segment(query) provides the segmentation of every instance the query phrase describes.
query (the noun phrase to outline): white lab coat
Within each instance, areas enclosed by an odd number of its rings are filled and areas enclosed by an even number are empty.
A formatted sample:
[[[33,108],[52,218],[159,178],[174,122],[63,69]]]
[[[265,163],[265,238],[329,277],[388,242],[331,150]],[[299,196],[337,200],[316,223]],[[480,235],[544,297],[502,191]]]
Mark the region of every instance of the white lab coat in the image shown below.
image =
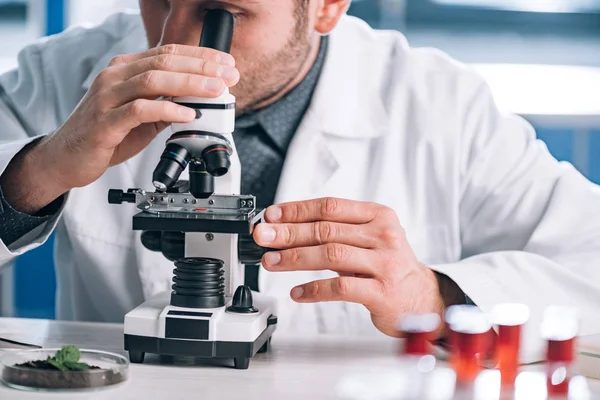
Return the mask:
[[[533,315],[526,331],[524,361],[543,357],[543,342],[538,338],[542,310],[550,303],[577,306],[583,318],[582,333],[600,333],[600,318],[595,318],[600,301],[600,269],[594,264],[600,260],[600,191],[568,164],[556,162],[525,120],[500,114],[485,83],[473,72],[437,51],[411,48],[400,33],[375,31],[356,19],[345,17],[331,35],[329,53],[313,101],[290,147],[276,197],[277,202],[332,196],[385,204],[395,210],[420,261],[452,278],[479,307],[487,312],[497,303],[519,301],[530,306]],[[60,215],[8,248],[0,243],[0,260],[4,263],[42,244],[55,228],[59,319],[121,322],[125,314],[155,293],[169,289],[173,263],[143,248],[139,233],[130,229],[135,206],[116,206],[107,204],[108,189],[151,188],[151,174],[171,132],[166,131],[138,156],[107,171],[96,183],[71,191]],[[19,68],[0,77],[5,92],[0,103],[0,171],[4,170],[14,155],[33,138],[55,130],[68,117],[99,72],[117,55],[143,51],[147,43],[139,14],[117,14],[98,27],[72,29],[63,34],[26,48],[19,56]],[[260,291],[279,298],[279,330],[308,334],[378,335],[366,310],[361,305],[338,303],[298,305],[289,300],[289,290],[297,284],[332,276],[333,272],[304,272],[276,274],[260,270]]]

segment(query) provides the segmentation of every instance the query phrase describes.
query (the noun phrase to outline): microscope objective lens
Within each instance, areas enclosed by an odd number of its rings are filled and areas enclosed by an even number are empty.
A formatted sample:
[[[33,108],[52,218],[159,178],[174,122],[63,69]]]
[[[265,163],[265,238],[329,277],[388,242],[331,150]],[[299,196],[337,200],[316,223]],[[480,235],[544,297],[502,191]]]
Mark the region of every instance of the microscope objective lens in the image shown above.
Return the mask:
[[[187,166],[191,159],[191,154],[187,149],[177,144],[171,143],[168,144],[163,153],[160,161],[153,174],[153,183],[156,189],[162,192],[166,191],[175,184],[184,170]]]

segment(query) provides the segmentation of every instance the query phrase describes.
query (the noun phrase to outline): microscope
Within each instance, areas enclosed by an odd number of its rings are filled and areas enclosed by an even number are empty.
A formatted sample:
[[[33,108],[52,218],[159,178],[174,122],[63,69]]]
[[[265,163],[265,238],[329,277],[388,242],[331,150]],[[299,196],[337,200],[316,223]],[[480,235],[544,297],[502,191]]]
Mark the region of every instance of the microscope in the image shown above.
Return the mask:
[[[266,250],[253,243],[252,232],[257,224],[263,222],[264,211],[257,210],[255,196],[241,194],[241,167],[233,139],[235,120],[235,98],[226,90],[220,97],[208,99],[190,97],[172,98],[175,103],[195,109],[198,117],[190,123],[172,125],[173,135],[167,140],[166,147],[152,177],[155,190],[148,192],[142,189],[109,190],[108,201],[112,204],[135,203],[140,212],[133,216],[133,230],[142,231],[141,240],[147,249],[161,253],[175,264],[172,290],[150,299],[126,315],[124,320],[125,346],[132,363],[143,363],[145,353],[217,359],[233,359],[235,369],[248,369],[250,359],[258,352],[266,352],[277,323],[275,300],[250,290],[244,283],[244,265],[258,265]],[[199,46],[230,52],[235,20],[233,15],[221,8],[207,11]],[[178,180],[185,168],[189,168],[189,181]]]

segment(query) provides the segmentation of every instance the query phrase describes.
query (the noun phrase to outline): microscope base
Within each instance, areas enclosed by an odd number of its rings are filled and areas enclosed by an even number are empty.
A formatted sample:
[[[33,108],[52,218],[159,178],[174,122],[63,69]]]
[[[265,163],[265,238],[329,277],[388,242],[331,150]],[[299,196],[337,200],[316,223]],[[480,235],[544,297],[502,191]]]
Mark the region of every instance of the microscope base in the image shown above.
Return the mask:
[[[253,292],[254,306],[259,312],[248,314],[235,313],[226,310],[231,304],[230,298],[225,307],[210,309],[196,309],[170,306],[170,293],[163,293],[149,300],[125,316],[125,348],[129,353],[131,363],[143,363],[146,353],[161,355],[195,357],[213,359],[234,359],[235,369],[247,369],[251,358],[257,353],[268,351],[270,339],[276,327],[277,321],[275,314],[275,299]]]

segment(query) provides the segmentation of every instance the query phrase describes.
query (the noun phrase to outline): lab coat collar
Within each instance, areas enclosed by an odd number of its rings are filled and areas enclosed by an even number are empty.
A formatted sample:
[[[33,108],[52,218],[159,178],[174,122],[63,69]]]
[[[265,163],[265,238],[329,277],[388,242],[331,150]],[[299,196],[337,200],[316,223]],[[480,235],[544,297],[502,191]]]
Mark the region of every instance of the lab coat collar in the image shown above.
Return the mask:
[[[369,38],[363,37],[372,33],[365,23],[355,18],[345,16],[331,35],[328,52],[319,82],[315,90],[311,104],[290,146],[277,191],[276,203],[301,200],[335,194],[331,184],[338,173],[356,164],[356,155],[362,153],[369,141],[375,140],[385,134],[385,130],[389,123],[389,117],[383,99],[381,77],[389,67],[386,63],[377,60],[388,60],[392,54],[377,54],[382,46],[371,46]]]
[[[379,48],[362,47],[358,44],[366,42],[362,36],[367,29],[357,29],[357,24],[362,25],[366,23],[353,17],[344,16],[338,25],[330,35],[329,49],[320,80],[315,91],[313,101],[308,111],[307,116],[317,121],[323,134],[349,138],[374,138],[380,136],[384,131],[388,118],[381,94],[381,79],[378,69],[374,67],[373,60],[381,60]],[[365,108],[365,99],[369,99],[370,104]]]
[[[317,121],[322,132],[329,135],[352,138],[371,138],[379,136],[385,128],[388,117],[380,93],[380,85],[381,79],[378,75],[379,71],[372,67],[372,60],[380,60],[379,48],[356,47],[358,43],[364,43],[363,36],[369,29],[357,29],[356,25],[365,23],[353,17],[344,16],[331,34],[329,48],[321,77],[315,91],[312,103],[307,112],[306,118]],[[139,14],[135,22],[122,39],[116,42],[96,63],[83,83],[83,89],[88,90],[99,73],[108,66],[112,58],[119,55],[141,52],[148,49],[145,31]],[[364,99],[370,99],[370,107],[365,107]]]

